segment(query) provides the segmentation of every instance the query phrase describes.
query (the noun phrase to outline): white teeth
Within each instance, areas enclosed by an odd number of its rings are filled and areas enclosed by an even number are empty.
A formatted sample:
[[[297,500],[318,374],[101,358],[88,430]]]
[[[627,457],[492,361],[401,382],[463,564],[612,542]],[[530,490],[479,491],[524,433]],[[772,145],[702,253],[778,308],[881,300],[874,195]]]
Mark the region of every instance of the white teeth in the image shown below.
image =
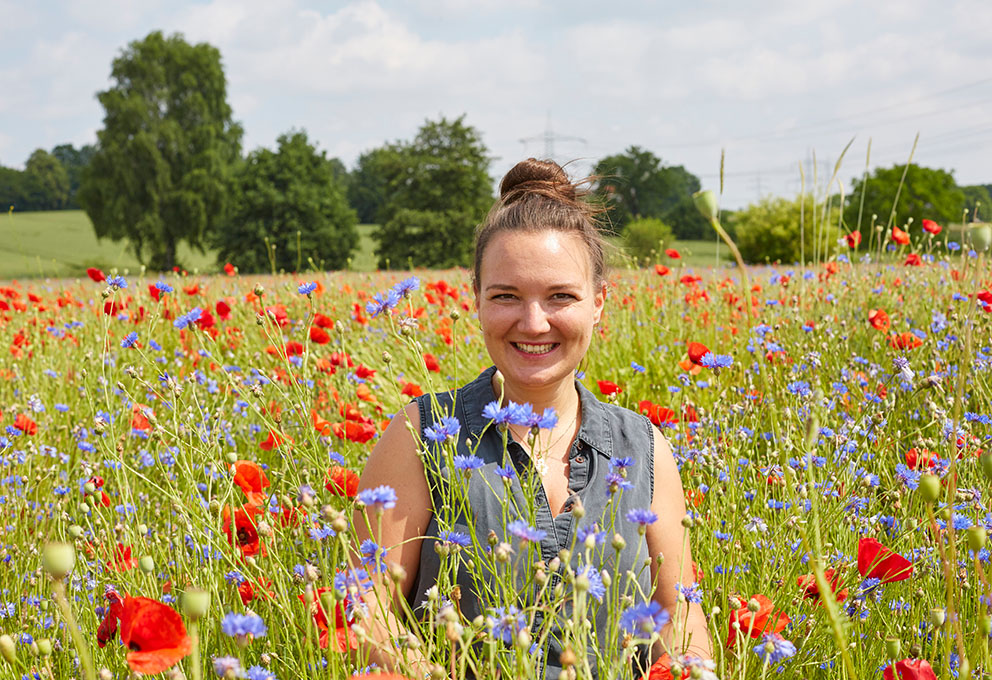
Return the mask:
[[[555,344],[545,344],[537,345],[518,343],[514,343],[515,347],[523,352],[535,354],[542,354],[550,351],[554,348]]]

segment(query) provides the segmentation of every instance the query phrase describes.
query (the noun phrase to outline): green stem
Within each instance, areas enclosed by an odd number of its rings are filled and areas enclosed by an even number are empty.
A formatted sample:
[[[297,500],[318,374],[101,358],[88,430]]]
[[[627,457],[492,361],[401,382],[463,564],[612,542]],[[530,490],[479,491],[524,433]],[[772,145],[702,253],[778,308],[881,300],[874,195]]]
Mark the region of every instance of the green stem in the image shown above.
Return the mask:
[[[53,580],[53,594],[67,625],[75,647],[79,656],[84,676],[88,680],[96,680],[96,675],[92,657],[74,617],[70,604],[65,593],[65,583],[61,580]]]

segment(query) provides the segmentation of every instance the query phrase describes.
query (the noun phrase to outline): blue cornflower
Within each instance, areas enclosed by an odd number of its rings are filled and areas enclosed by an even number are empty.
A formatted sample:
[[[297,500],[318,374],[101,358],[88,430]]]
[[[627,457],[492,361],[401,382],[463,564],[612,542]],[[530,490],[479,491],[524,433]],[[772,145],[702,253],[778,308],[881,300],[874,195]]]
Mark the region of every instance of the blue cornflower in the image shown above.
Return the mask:
[[[659,518],[654,512],[648,509],[642,509],[636,508],[628,511],[626,515],[626,519],[631,522],[639,525],[642,529],[648,525],[652,524]]]
[[[471,474],[472,471],[479,469],[484,466],[484,461],[473,454],[464,455],[460,454],[454,456],[453,461],[455,468],[467,474]]]
[[[192,323],[196,322],[202,316],[202,310],[198,307],[194,307],[193,309],[175,319],[173,323],[174,327],[179,329],[183,329],[187,327]]]
[[[129,333],[121,340],[120,345],[122,348],[127,349],[134,347],[138,339],[138,334],[133,331]]]
[[[546,535],[546,531],[532,527],[524,520],[517,520],[507,525],[510,533],[525,542],[540,542]]]
[[[703,593],[698,583],[693,583],[687,586],[680,583],[676,583],[675,586],[676,591],[684,597],[687,602],[691,603],[700,604],[703,598]]]
[[[951,241],[947,243],[947,247],[949,251],[955,252],[959,250],[960,250],[960,246],[957,242],[953,241]]]
[[[246,581],[246,577],[236,570],[233,570],[224,575],[225,580],[232,584],[239,585]]]
[[[298,287],[298,293],[301,295],[305,295],[309,297],[317,287],[316,282],[309,282],[307,283],[301,283]]]
[[[394,285],[392,291],[394,292],[400,297],[408,297],[411,292],[419,288],[419,279],[416,277],[410,277]]]
[[[631,361],[631,368],[636,372],[642,374],[646,372],[646,368],[644,366],[640,365],[633,361]]]
[[[607,483],[607,493],[610,495],[620,490],[628,490],[633,487],[632,483],[627,480],[623,475],[618,472],[611,471],[606,475],[605,479]]]
[[[119,276],[113,276],[107,279],[107,285],[116,289],[124,289],[128,287],[128,285],[126,281],[123,277],[118,275]]]
[[[783,638],[780,634],[774,633],[766,633],[762,638],[761,643],[754,647],[754,651],[762,661],[768,664],[778,663],[795,655],[797,650],[795,645],[790,641]]]
[[[363,490],[357,494],[357,501],[363,505],[368,506],[377,506],[378,509],[390,509],[396,506],[397,497],[394,489],[385,485],[383,485],[375,488]]]
[[[364,539],[360,546],[360,552],[362,556],[360,561],[362,565],[374,573],[382,572],[387,568],[384,559],[386,551],[371,539]]]
[[[218,677],[225,678],[244,678],[245,675],[239,660],[235,657],[215,657],[213,661],[214,669]]]
[[[157,281],[154,285],[157,290],[162,294],[172,293],[175,290],[170,285],[161,281]]]
[[[733,365],[733,358],[729,355],[717,355],[711,352],[707,352],[700,360],[700,364],[705,367],[713,369],[729,367]]]
[[[618,470],[624,470],[633,465],[634,461],[632,457],[628,456],[616,456],[611,459],[610,464],[611,468]]]
[[[221,627],[223,633],[231,637],[240,638],[258,638],[263,637],[267,634],[267,629],[261,617],[255,614],[240,614],[233,612],[229,612],[222,620]]]
[[[624,630],[637,637],[649,638],[655,634],[659,634],[670,619],[668,611],[655,601],[651,600],[634,606],[624,611],[621,616],[621,624]]]
[[[376,293],[366,305],[366,312],[374,318],[383,313],[395,308],[399,303],[400,297],[395,290],[391,290],[386,293]]]
[[[444,543],[450,543],[462,547],[467,547],[471,545],[471,537],[466,534],[460,532],[446,531],[440,531],[438,538]]]
[[[594,545],[600,545],[605,541],[606,535],[606,531],[599,531],[599,526],[596,522],[592,524],[581,527],[577,532],[577,543],[584,544],[591,536],[593,541]]]
[[[799,380],[791,383],[786,386],[787,390],[792,394],[800,396],[808,396],[812,393],[809,382]]]
[[[262,666],[257,665],[250,667],[247,671],[247,680],[277,680],[275,674]]]
[[[588,593],[599,602],[602,602],[605,595],[606,589],[600,573],[590,565],[586,565],[580,569],[576,575],[577,580],[585,577]]]
[[[506,483],[513,479],[516,475],[516,473],[512,463],[507,463],[506,465],[501,467],[497,467],[495,471],[498,476],[502,478]]]
[[[905,486],[912,490],[918,488],[921,476],[921,472],[909,469],[905,464],[900,463],[896,465],[896,475]]]
[[[424,430],[424,434],[427,439],[433,442],[440,443],[456,437],[460,429],[460,424],[457,418],[448,416],[442,418],[440,422],[438,422]]]
[[[518,633],[526,628],[526,620],[516,606],[512,605],[506,608],[494,608],[492,615],[487,616],[489,630],[491,635],[507,644],[512,644]]]
[[[953,528],[957,531],[962,531],[966,530],[972,526],[972,522],[970,518],[965,515],[957,513],[954,513],[951,520]]]

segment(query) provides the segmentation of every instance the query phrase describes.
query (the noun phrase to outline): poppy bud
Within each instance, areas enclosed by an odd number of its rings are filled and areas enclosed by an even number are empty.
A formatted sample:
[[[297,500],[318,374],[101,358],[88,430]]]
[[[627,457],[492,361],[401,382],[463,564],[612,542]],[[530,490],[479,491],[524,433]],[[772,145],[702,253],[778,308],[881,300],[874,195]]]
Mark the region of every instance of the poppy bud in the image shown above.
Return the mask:
[[[981,456],[981,466],[984,474],[986,478],[990,481],[992,481],[992,451],[986,452]]]
[[[42,558],[43,565],[46,571],[56,580],[60,580],[66,576],[73,569],[75,561],[75,549],[71,544],[63,543],[49,543],[44,547]]]
[[[42,657],[46,657],[51,656],[53,650],[53,646],[51,640],[47,638],[37,639],[36,643],[39,653]]]
[[[755,598],[753,598],[748,601],[747,606],[748,611],[753,613],[757,613],[760,609],[761,605],[759,601]]]
[[[709,190],[695,192],[692,196],[693,200],[696,207],[705,219],[709,220],[716,220],[718,212],[717,200],[713,191]]]
[[[690,515],[686,515],[682,518],[681,523],[684,528],[691,528],[693,524],[693,520]]]
[[[571,647],[566,646],[559,658],[563,668],[566,669],[575,665],[577,658]]]
[[[898,659],[901,655],[901,640],[896,637],[886,637],[885,642],[886,659]]]
[[[201,618],[208,612],[210,605],[210,592],[206,590],[194,588],[186,591],[183,595],[182,600],[183,611],[191,620],[196,621]]]
[[[532,642],[533,641],[529,632],[526,628],[522,630],[517,634],[516,642],[519,648],[526,650],[530,648]]]
[[[96,485],[91,481],[87,481],[84,485],[84,490],[85,494],[89,495],[94,493],[96,489]]]
[[[140,523],[137,527],[137,531],[139,535],[144,536],[148,534],[148,527],[145,523]]]
[[[974,250],[978,252],[986,252],[992,244],[992,224],[988,223],[977,223],[969,227],[969,236],[971,244]]]
[[[979,630],[980,634],[987,637],[992,633],[992,617],[986,615],[981,618],[979,622]]]
[[[976,553],[980,552],[985,546],[987,542],[987,531],[984,527],[978,526],[973,526],[967,529],[967,537],[969,548]]]
[[[932,624],[936,627],[942,627],[946,620],[946,610],[939,608],[935,608],[930,610],[930,619]]]
[[[138,565],[142,572],[146,574],[151,574],[154,570],[155,567],[154,560],[150,555],[145,555],[140,557],[138,561]]]
[[[8,663],[13,664],[16,662],[16,649],[14,641],[11,636],[7,634],[0,635],[0,654]]]
[[[238,456],[236,452],[230,452],[226,454],[227,461],[232,465],[237,462]]]
[[[82,536],[84,531],[79,525],[71,525],[68,530],[68,532],[71,538],[76,539]]]
[[[919,494],[926,504],[932,504],[936,501],[940,494],[941,488],[940,479],[936,475],[928,474],[923,474],[919,483]]]

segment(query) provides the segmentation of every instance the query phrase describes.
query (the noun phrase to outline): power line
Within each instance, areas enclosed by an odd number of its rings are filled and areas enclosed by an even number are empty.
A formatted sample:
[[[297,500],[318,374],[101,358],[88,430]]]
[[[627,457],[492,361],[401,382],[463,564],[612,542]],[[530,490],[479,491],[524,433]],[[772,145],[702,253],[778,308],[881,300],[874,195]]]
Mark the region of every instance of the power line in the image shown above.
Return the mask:
[[[555,158],[555,141],[575,141],[580,142],[584,145],[588,142],[583,138],[574,136],[562,135],[555,133],[552,128],[551,115],[549,110],[547,117],[547,121],[545,130],[542,134],[534,136],[522,138],[519,140],[524,146],[525,155],[528,142],[544,142],[544,158],[554,160]]]

